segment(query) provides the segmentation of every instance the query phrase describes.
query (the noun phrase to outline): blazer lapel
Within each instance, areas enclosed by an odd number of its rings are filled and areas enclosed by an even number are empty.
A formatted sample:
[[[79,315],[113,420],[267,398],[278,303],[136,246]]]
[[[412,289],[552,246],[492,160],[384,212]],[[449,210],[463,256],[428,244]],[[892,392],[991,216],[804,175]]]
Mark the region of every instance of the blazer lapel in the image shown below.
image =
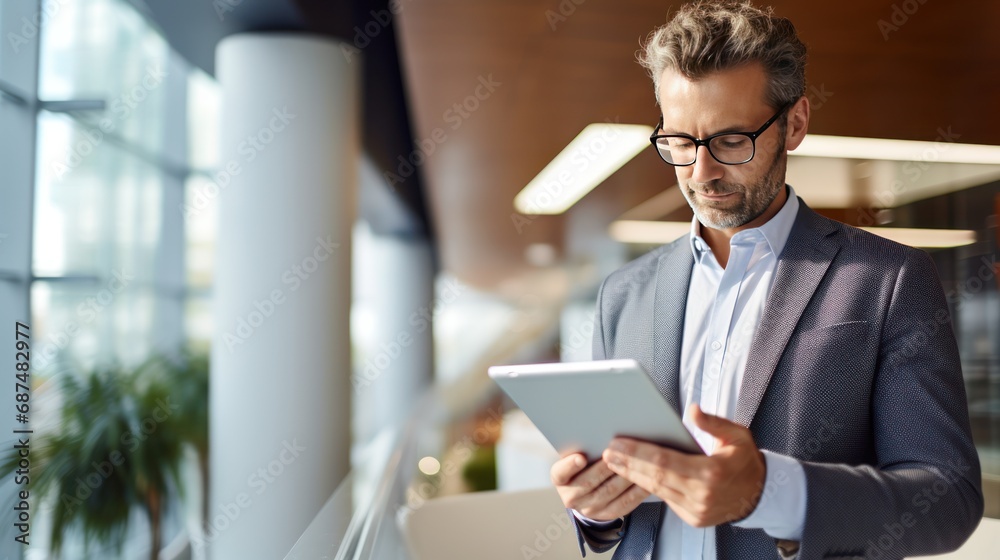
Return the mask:
[[[767,299],[764,311],[750,347],[736,408],[735,422],[749,428],[779,360],[801,316],[839,249],[838,245],[825,238],[836,230],[800,200],[800,209],[782,254],[779,259],[772,287]]]
[[[653,314],[654,361],[652,375],[661,393],[679,414],[680,410],[680,360],[687,296],[694,260],[687,235],[658,259]]]

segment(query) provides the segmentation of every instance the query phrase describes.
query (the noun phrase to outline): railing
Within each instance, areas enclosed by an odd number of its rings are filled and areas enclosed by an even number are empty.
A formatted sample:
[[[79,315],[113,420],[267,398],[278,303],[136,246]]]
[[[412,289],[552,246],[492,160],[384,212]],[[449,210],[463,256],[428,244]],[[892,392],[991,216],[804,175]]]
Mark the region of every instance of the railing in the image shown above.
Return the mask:
[[[447,386],[437,386],[430,389],[419,402],[405,425],[383,431],[365,450],[362,458],[321,509],[286,556],[284,560],[410,560],[402,528],[408,515],[430,497],[421,495],[411,502],[408,493],[419,472],[417,468],[418,460],[425,456],[440,456],[446,450],[448,429],[483,407],[498,390],[485,374],[487,366],[509,360],[531,361],[542,349],[550,346],[558,333],[558,314],[539,313],[519,319],[518,327],[500,338],[469,368],[470,374],[459,378]]]
[[[438,392],[430,391],[415,409],[410,420],[404,427],[384,430],[364,452],[365,456],[338,487],[287,555],[284,560],[313,560],[324,558],[339,560],[405,560],[409,558],[401,527],[407,511],[407,490],[414,475],[421,443],[431,440],[440,440],[435,432],[441,425],[442,398]]]

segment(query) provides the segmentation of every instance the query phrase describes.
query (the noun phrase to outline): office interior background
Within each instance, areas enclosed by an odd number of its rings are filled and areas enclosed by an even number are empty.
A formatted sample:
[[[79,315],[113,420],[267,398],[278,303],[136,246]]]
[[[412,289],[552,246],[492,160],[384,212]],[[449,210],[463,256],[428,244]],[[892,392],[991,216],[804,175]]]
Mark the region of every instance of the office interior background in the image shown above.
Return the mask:
[[[647,141],[658,114],[650,82],[634,58],[642,38],[679,3],[644,0],[336,0],[3,0],[0,13],[0,312],[8,337],[5,373],[14,376],[17,321],[30,328],[30,401],[19,401],[15,382],[0,384],[4,461],[15,442],[12,430],[33,428],[30,545],[17,544],[17,492],[25,489],[10,473],[0,485],[0,550],[9,558],[102,558],[232,558],[428,558],[470,540],[483,548],[511,546],[519,558],[572,551],[576,541],[552,515],[503,517],[504,500],[531,500],[533,511],[561,511],[546,489],[553,451],[485,376],[486,367],[500,363],[589,360],[596,289],[603,277],[635,256],[686,233],[692,213]],[[1000,35],[1000,4],[986,0],[852,0],[822,4],[774,0],[777,12],[792,19],[810,50],[807,90],[813,109],[809,140],[789,158],[788,181],[808,204],[825,215],[928,250],[939,268],[958,337],[975,440],[982,462],[988,517],[1000,518],[1000,227]],[[17,403],[30,403],[30,424],[19,421]],[[494,525],[473,512],[498,511]]]

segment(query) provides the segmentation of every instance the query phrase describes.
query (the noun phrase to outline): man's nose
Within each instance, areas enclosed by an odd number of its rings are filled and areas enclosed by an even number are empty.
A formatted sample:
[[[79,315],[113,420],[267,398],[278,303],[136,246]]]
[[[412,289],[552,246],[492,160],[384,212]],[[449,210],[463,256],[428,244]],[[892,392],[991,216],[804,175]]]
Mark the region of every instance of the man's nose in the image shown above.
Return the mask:
[[[699,183],[707,183],[713,180],[721,179],[725,172],[723,164],[719,163],[711,154],[707,146],[698,146],[697,158],[695,162],[692,166],[692,181]]]

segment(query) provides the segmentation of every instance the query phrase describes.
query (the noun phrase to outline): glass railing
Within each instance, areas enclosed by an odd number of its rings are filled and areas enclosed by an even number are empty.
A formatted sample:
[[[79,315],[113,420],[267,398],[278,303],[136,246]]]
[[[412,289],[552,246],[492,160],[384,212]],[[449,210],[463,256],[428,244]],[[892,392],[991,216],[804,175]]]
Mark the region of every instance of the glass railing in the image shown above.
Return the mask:
[[[448,399],[439,391],[432,389],[415,409],[409,421],[403,426],[384,430],[366,448],[352,470],[321,509],[285,558],[289,560],[313,560],[323,558],[339,560],[409,560],[403,526],[407,516],[420,496],[414,495],[413,486],[425,476],[416,468],[421,457],[439,455],[442,451],[448,426],[456,419],[446,403]]]
[[[558,333],[558,314],[517,315],[517,328],[510,328],[465,368],[466,374],[454,377],[447,384],[434,386],[423,396],[404,425],[384,430],[354,456],[353,469],[321,509],[286,556],[286,560],[409,560],[406,533],[407,520],[432,499],[496,487],[496,468],[492,453],[498,436],[503,407],[495,399],[497,388],[485,373],[489,365],[514,361],[534,361],[544,348],[550,348]]]
[[[373,509],[373,504],[378,483],[373,473],[388,473],[387,466],[399,438],[396,430],[385,430],[369,444],[357,466],[340,484],[314,518],[285,558],[289,560],[301,560],[323,558],[354,558],[347,552],[352,552]]]

